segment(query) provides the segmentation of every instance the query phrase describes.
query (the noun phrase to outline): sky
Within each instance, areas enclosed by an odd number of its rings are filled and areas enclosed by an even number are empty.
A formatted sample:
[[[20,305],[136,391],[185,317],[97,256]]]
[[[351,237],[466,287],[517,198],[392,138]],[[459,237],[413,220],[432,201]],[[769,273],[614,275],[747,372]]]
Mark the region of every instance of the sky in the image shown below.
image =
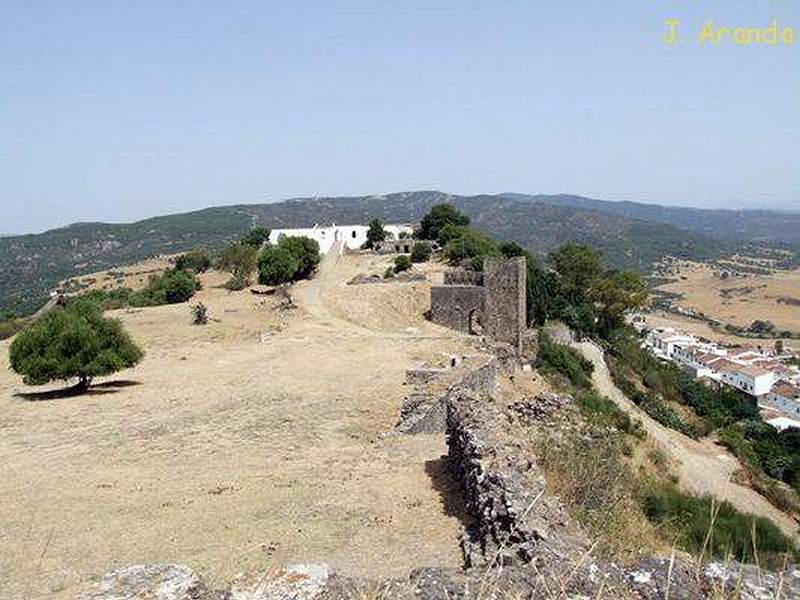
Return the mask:
[[[690,1],[430,2],[267,2],[4,0],[0,12],[0,234],[39,231],[77,221],[124,221],[223,204],[266,202],[290,197],[374,194],[433,188],[454,193],[571,193],[606,199],[710,207],[800,208],[800,1]],[[794,45],[701,44],[695,39],[708,20],[718,27],[767,27],[773,22],[797,29]],[[680,19],[678,43],[665,44],[666,19]]]

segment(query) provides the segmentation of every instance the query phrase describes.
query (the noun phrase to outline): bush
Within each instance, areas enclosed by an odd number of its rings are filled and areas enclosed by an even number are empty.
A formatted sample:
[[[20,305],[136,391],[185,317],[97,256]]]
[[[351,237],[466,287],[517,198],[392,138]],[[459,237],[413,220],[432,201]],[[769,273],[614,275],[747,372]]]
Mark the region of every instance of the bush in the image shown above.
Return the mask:
[[[175,266],[175,270],[190,270],[196,273],[203,273],[210,267],[211,261],[207,253],[204,250],[198,249],[187,252],[181,255],[176,259]]]
[[[399,255],[394,260],[394,272],[398,273],[409,270],[412,266],[412,262],[408,255]]]
[[[539,347],[536,364],[536,368],[544,374],[559,375],[567,379],[572,385],[585,390],[591,389],[591,375],[593,371],[593,364],[573,349],[553,342],[547,334],[541,334],[539,342]]]
[[[610,399],[595,392],[591,391],[577,394],[576,400],[586,420],[596,425],[613,427],[623,433],[642,439],[647,436],[639,421],[634,421]]]
[[[244,241],[230,243],[222,252],[217,261],[217,268],[224,271],[231,272],[233,285],[227,289],[242,289],[247,286],[250,276],[256,268],[258,252],[258,246]]]
[[[120,321],[103,317],[100,309],[95,302],[74,300],[67,307],[54,309],[29,328],[18,335],[10,347],[10,365],[15,372],[23,376],[23,381],[29,385],[41,385],[51,381],[78,378],[79,388],[86,389],[94,377],[107,375],[133,366],[141,360],[144,354],[123,329]]]
[[[270,247],[264,250],[258,260],[259,282],[268,285],[278,285],[292,281],[300,266],[299,262],[295,256],[285,247],[275,246],[277,247]]]
[[[257,226],[250,230],[242,237],[241,242],[247,245],[252,246],[258,249],[269,239],[270,231],[268,228],[261,226]]]
[[[731,557],[742,562],[755,562],[754,545],[761,563],[781,564],[780,554],[788,552],[793,558],[796,554],[796,546],[768,519],[740,512],[727,502],[716,502],[709,496],[697,497],[683,493],[670,484],[654,488],[645,493],[644,502],[645,513],[651,521],[672,531],[681,547],[696,555],[704,551],[706,556],[725,558]]]
[[[388,266],[385,271],[383,275],[384,280],[385,279],[389,279],[393,278],[395,274],[393,266]]]
[[[128,305],[136,307],[156,306],[158,305],[179,303],[187,301],[200,289],[200,283],[194,274],[188,271],[176,270],[167,271],[160,275],[151,276],[147,286],[142,290],[130,292],[128,296]]]
[[[411,261],[415,263],[420,263],[428,261],[431,257],[432,251],[430,244],[425,242],[415,242],[411,254]]]
[[[316,268],[321,259],[318,242],[309,238],[301,236],[282,237],[277,247],[287,250],[294,256],[298,263],[298,267],[292,279],[303,279],[309,277]]]

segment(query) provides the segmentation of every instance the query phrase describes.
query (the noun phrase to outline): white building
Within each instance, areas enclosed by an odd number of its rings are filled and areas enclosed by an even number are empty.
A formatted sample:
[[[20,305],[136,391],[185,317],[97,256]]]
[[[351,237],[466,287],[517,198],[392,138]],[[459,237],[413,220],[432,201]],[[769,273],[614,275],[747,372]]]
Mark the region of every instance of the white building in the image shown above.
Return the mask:
[[[673,360],[673,356],[676,346],[686,346],[694,344],[697,340],[694,336],[677,333],[674,329],[668,328],[650,331],[645,340],[645,345],[649,347],[656,356],[668,360]]]
[[[333,224],[328,227],[320,227],[316,225],[311,228],[279,229],[270,230],[269,240],[270,244],[277,244],[282,237],[307,237],[318,242],[321,254],[326,254],[335,242],[341,240],[344,248],[353,249],[360,249],[367,240],[368,225],[339,225]],[[402,232],[411,236],[413,230],[409,225],[384,225],[383,227],[387,234],[387,239],[399,239]]]
[[[786,415],[790,415],[796,417],[800,416],[800,388],[784,381],[780,381],[775,384],[767,395],[760,400],[760,404],[777,410]]]
[[[713,364],[713,369],[719,373],[719,381],[736,388],[753,396],[760,396],[768,394],[776,380],[775,373],[755,366],[738,364],[723,358]]]

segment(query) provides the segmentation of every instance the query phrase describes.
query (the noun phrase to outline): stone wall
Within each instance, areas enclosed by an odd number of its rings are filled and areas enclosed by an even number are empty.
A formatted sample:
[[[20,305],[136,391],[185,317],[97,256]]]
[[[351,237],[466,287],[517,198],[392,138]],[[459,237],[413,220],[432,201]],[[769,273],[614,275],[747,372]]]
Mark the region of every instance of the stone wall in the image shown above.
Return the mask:
[[[406,372],[406,383],[415,387],[404,399],[396,429],[401,432],[410,434],[423,433],[440,433],[445,432],[447,405],[452,394],[465,392],[478,393],[490,396],[496,392],[499,363],[496,358],[490,355],[472,355],[463,357],[452,369],[413,369]]]
[[[443,279],[444,285],[465,285],[482,286],[484,282],[483,272],[471,271],[463,269],[457,269],[443,272]]]
[[[486,290],[485,310],[483,320],[485,335],[495,341],[509,343],[521,352],[523,334],[527,329],[526,310],[526,261],[524,257],[518,257],[506,260],[488,256],[484,265],[484,286]]]
[[[470,326],[470,315],[474,313],[478,320],[482,319],[485,301],[485,288],[478,286],[457,285],[431,286],[431,310],[430,317],[433,322],[466,334],[473,333]]]

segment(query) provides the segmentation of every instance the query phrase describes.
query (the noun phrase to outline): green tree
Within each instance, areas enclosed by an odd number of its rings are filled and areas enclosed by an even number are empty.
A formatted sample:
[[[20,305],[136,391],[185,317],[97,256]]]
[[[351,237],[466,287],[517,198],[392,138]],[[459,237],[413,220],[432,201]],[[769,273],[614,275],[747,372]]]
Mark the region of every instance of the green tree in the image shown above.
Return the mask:
[[[365,248],[372,248],[376,247],[377,243],[384,241],[386,238],[387,234],[384,229],[382,221],[378,219],[372,219],[369,223],[369,228],[367,234],[367,240],[364,245]]]
[[[104,318],[98,305],[90,301],[74,301],[64,308],[58,308],[48,313],[28,329],[18,334],[10,348],[10,364],[13,371],[23,376],[23,381],[29,385],[39,385],[58,380],[66,381],[77,377],[79,390],[86,390],[94,377],[109,375],[137,364],[143,358],[143,353],[124,330],[119,320]]]
[[[452,204],[442,203],[433,206],[428,214],[421,220],[421,227],[418,233],[419,239],[439,240],[439,233],[444,226],[449,224],[457,226],[468,226],[470,223],[470,218],[456,209]]]
[[[196,273],[203,273],[210,267],[211,262],[209,257],[205,250],[199,249],[195,249],[181,255],[176,259],[175,266],[176,270],[190,270]]]
[[[249,279],[256,267],[259,246],[241,241],[229,244],[222,252],[217,261],[217,268],[230,273],[232,277],[228,283],[229,289],[242,289],[248,285]]]
[[[425,262],[429,260],[432,252],[430,244],[426,242],[419,241],[414,244],[412,249],[411,256],[411,261],[417,263]]]
[[[647,286],[641,276],[631,271],[612,271],[597,280],[590,291],[589,297],[599,305],[599,324],[602,332],[608,332],[623,325],[626,312],[640,308],[646,303],[648,295]]]
[[[458,263],[465,259],[472,259],[473,268],[477,270],[482,270],[483,260],[486,256],[496,256],[500,254],[496,242],[490,237],[477,230],[467,227],[462,229],[461,234],[457,237],[451,239],[445,244],[444,253],[448,260],[453,263]]]
[[[268,228],[261,226],[256,226],[250,230],[242,237],[241,242],[248,245],[256,247],[258,250],[269,239],[270,231]]]
[[[603,273],[602,260],[600,254],[591,248],[573,243],[569,241],[550,254],[549,260],[558,275],[559,285],[561,292],[569,303],[575,305],[585,302],[588,298],[589,291],[596,281]]]
[[[258,260],[259,282],[268,285],[277,285],[294,280],[296,274],[300,268],[300,263],[293,253],[285,247],[279,246],[266,248],[260,256]]]
[[[316,268],[321,259],[319,249],[319,245],[316,241],[304,236],[291,236],[282,238],[277,246],[290,252],[294,256],[298,263],[298,267],[293,279],[301,279],[309,277]]]

